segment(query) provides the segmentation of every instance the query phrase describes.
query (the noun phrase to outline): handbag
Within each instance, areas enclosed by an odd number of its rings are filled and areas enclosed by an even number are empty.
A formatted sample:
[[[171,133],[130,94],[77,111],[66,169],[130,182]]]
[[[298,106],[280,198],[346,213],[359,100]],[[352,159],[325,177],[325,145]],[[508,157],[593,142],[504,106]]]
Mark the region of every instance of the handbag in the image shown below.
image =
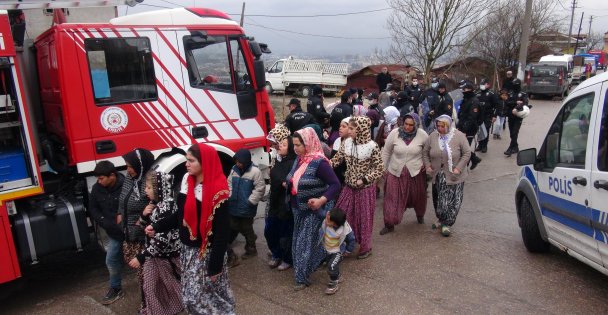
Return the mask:
[[[488,131],[484,123],[482,123],[478,129],[478,131],[476,137],[478,142],[487,139],[488,135]]]

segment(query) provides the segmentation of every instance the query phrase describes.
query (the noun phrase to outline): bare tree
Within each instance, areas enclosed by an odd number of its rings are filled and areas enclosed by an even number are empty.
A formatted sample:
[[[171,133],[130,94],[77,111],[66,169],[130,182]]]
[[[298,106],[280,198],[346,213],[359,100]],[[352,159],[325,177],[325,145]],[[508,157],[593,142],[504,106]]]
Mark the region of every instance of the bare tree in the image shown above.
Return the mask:
[[[469,53],[478,56],[491,62],[495,65],[496,71],[501,73],[509,69],[514,68],[517,63],[522,32],[523,17],[525,8],[523,2],[518,0],[501,0],[494,3],[495,9],[482,22],[477,25],[472,33],[478,33],[474,38]],[[535,39],[538,34],[553,31],[559,30],[560,16],[555,13],[556,2],[552,0],[536,0],[533,4],[531,21],[530,44],[528,54],[528,60],[534,60],[547,53],[547,48]]]
[[[591,33],[588,38],[588,45],[589,49],[601,49],[604,45],[604,36],[605,35],[600,32],[591,32]]]
[[[391,53],[396,59],[401,60],[409,59],[412,63],[423,68],[427,81],[436,62],[470,39],[466,35],[470,28],[483,19],[494,2],[490,1],[460,0],[388,0],[389,5],[394,9],[388,20],[388,27],[392,37]]]

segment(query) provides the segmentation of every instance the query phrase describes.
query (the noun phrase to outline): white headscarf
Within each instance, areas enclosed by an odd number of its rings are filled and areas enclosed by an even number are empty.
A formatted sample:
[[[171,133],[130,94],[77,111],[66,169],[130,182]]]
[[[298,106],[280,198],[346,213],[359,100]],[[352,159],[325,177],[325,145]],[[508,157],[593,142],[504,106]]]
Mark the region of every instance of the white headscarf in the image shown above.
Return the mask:
[[[400,115],[399,111],[396,107],[392,106],[387,106],[387,107],[383,109],[384,113],[385,123],[385,129],[386,133],[391,131],[393,127],[397,122]]]

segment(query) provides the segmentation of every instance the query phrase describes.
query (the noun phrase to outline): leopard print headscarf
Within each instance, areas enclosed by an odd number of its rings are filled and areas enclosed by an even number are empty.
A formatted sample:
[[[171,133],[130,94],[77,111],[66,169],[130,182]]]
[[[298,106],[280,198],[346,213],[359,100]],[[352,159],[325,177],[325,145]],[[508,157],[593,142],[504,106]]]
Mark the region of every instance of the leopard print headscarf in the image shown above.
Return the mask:
[[[352,118],[351,117],[351,122],[355,124],[357,133],[355,140],[355,145],[365,144],[371,141],[371,120],[366,116],[357,116]]]
[[[272,142],[279,143],[284,140],[290,137],[291,134],[288,128],[282,124],[276,124],[274,128],[269,132],[267,139]]]

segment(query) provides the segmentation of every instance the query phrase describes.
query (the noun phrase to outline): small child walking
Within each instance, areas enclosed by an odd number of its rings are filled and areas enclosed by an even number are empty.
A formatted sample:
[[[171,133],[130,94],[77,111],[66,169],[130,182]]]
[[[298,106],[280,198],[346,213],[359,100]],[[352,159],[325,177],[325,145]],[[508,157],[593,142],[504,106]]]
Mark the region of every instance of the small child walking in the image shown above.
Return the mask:
[[[350,255],[355,248],[356,244],[355,236],[353,231],[346,219],[346,215],[340,208],[332,208],[327,212],[326,217],[319,232],[320,233],[324,248],[327,254],[326,258],[330,280],[326,289],[325,293],[329,295],[335,294],[339,290],[340,276],[339,266],[343,258]]]
[[[256,242],[257,237],[252,226],[257,212],[257,205],[264,195],[266,186],[263,176],[257,166],[253,165],[250,151],[246,149],[239,149],[234,156],[235,163],[228,177],[228,184],[230,191],[229,205],[231,218],[231,233],[230,244],[235,240],[239,233],[246,238],[245,253],[242,257],[244,259],[257,255]],[[229,249],[229,256],[233,256],[233,251]],[[229,259],[235,260],[234,256]]]
[[[180,256],[181,243],[179,239],[179,231],[177,226],[164,232],[157,232],[152,237],[146,236],[144,250],[129,262],[130,267],[137,268],[143,264],[143,297],[145,301],[145,308],[141,310],[139,314],[148,314],[171,315],[179,313],[183,310],[181,290],[181,271]],[[152,207],[147,207],[140,219],[140,225],[145,226],[152,224],[156,226],[161,226],[174,224],[177,208],[172,195],[173,175],[159,172],[151,171],[146,176],[144,191],[150,200]],[[151,213],[145,213],[151,209]]]

